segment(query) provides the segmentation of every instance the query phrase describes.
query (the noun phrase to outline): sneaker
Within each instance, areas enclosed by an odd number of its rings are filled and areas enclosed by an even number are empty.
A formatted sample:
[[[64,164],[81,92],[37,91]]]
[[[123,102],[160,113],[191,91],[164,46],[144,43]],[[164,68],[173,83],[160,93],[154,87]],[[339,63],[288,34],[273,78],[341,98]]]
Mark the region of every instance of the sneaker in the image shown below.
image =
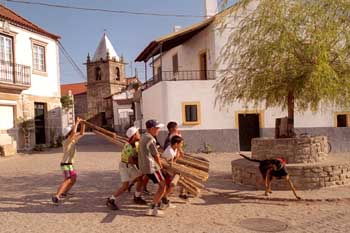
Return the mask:
[[[148,209],[146,213],[147,216],[160,216],[164,215],[164,212],[160,210],[156,207],[155,208],[151,209],[153,208]]]
[[[147,201],[142,198],[141,196],[139,197],[134,196],[134,203],[141,205],[147,205]]]
[[[51,199],[54,204],[58,204],[59,200],[59,198],[55,196],[51,196],[53,197]]]
[[[59,196],[63,198],[70,197],[71,197],[75,194],[71,193],[63,193]]]
[[[180,193],[179,198],[186,200],[189,198],[186,194],[181,194]]]
[[[174,206],[170,201],[167,203],[161,203],[160,209],[162,210],[169,209],[167,208],[171,209],[176,208],[175,204]]]
[[[110,198],[108,198],[106,202],[107,207],[108,207],[113,210],[118,210],[120,209],[115,202],[115,200]]]

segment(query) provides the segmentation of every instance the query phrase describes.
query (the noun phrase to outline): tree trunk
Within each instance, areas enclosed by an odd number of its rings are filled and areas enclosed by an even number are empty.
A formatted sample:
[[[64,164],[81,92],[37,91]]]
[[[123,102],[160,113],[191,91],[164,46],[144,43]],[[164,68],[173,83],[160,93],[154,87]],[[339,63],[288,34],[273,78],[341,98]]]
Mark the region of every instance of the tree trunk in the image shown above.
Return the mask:
[[[289,137],[293,137],[295,136],[294,129],[294,93],[293,91],[289,91],[288,94],[288,135]]]

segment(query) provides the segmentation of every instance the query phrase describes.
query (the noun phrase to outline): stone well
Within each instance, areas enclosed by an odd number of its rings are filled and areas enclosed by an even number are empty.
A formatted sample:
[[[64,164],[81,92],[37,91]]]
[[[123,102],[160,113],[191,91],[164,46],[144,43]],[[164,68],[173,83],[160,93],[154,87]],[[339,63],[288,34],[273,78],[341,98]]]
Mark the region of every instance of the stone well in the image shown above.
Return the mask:
[[[252,140],[252,158],[260,160],[269,159],[281,157],[287,160],[287,169],[296,188],[301,190],[310,189],[315,189],[332,186],[350,184],[350,162],[349,158],[333,155],[328,157],[327,150],[327,137],[321,136],[316,137],[288,138],[277,139],[271,138],[256,138]],[[232,175],[234,183],[239,184],[253,186],[260,188],[265,188],[258,168],[259,163],[251,162],[245,159],[232,160]],[[272,189],[289,189],[288,183],[283,180],[275,180],[272,184]]]

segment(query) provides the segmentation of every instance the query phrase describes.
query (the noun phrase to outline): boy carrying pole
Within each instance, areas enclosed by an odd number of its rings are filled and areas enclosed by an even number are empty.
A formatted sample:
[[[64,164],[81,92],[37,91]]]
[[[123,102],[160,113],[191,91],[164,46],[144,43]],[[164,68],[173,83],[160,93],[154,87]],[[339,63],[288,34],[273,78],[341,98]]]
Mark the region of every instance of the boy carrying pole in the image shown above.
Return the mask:
[[[68,193],[68,192],[76,182],[77,173],[74,167],[74,159],[76,154],[76,150],[75,146],[79,139],[84,136],[85,129],[85,125],[81,118],[78,117],[76,122],[72,129],[71,127],[66,127],[63,131],[63,135],[65,138],[63,141],[63,157],[60,166],[64,176],[64,181],[60,185],[55,195],[51,197],[54,204],[58,204],[61,197],[65,197]],[[77,129],[80,124],[80,131],[81,132],[77,133]]]
[[[136,180],[136,189],[134,197],[134,202],[137,204],[146,205],[147,203],[141,196],[142,186],[143,188],[142,181],[142,175],[141,171],[137,167],[137,163],[136,161],[138,156],[140,135],[137,127],[131,127],[127,130],[126,134],[128,138],[128,142],[124,145],[121,156],[121,160],[119,164],[119,170],[122,184],[115,192],[115,193],[108,198],[106,204],[109,207],[114,210],[118,210],[120,209],[117,203],[117,199],[128,189],[130,181]]]
[[[164,214],[159,208],[161,203],[161,199],[165,193],[166,189],[165,177],[161,170],[162,169],[162,165],[160,161],[160,156],[157,147],[155,138],[159,133],[160,128],[164,126],[156,120],[148,120],[146,123],[147,132],[142,135],[140,142],[140,152],[138,158],[139,166],[143,174],[148,176],[149,179],[153,181],[154,184],[158,184],[158,190],[154,195],[151,207],[146,213],[146,215],[154,216],[158,216]]]
[[[171,163],[182,157],[183,157],[184,154],[182,150],[183,144],[183,138],[177,135],[173,135],[170,140],[170,144],[164,151],[161,155],[161,158],[163,158],[169,162],[170,163]],[[162,198],[162,209],[167,208],[175,208],[175,206],[171,204],[167,197],[168,197],[169,194],[173,192],[174,188],[171,184],[172,180],[173,180],[173,176],[164,171],[163,173],[165,174],[166,178],[166,191],[163,197]]]

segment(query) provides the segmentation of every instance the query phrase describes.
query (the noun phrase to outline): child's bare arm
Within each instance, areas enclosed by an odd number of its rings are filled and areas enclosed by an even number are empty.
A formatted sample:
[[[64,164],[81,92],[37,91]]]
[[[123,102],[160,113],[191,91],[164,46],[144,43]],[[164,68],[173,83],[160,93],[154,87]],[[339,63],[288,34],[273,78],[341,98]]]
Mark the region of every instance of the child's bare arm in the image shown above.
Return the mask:
[[[85,123],[82,121],[79,122],[80,126],[80,132],[78,133],[76,133],[76,141],[77,141],[83,137],[85,132]]]

